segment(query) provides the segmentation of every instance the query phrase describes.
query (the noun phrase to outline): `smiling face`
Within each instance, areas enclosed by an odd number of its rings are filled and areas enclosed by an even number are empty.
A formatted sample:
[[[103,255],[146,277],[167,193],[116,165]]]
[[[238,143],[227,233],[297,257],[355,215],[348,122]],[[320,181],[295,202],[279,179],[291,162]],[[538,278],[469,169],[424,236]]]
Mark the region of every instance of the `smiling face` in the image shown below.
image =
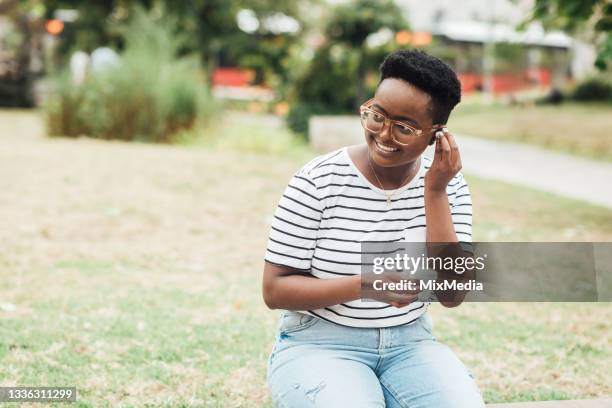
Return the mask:
[[[426,148],[432,136],[429,130],[432,126],[431,96],[405,81],[394,78],[387,78],[379,84],[370,107],[375,110],[388,116],[392,119],[404,122],[424,131],[420,136],[416,136],[406,145],[399,145],[392,139],[388,125],[378,135],[365,129],[365,134],[370,156],[375,163],[382,167],[392,167],[405,165],[418,159]]]

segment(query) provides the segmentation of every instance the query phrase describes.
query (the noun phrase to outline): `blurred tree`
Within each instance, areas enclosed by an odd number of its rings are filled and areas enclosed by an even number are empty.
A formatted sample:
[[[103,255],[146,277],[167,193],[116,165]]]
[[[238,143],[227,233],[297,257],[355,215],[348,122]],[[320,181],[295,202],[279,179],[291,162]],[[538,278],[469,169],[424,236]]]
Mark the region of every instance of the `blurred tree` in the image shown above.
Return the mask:
[[[309,117],[316,114],[335,114],[353,112],[366,98],[366,94],[373,91],[377,83],[377,75],[367,75],[375,70],[385,55],[398,47],[394,34],[398,31],[407,29],[408,25],[400,8],[391,0],[385,0],[374,2],[366,0],[355,0],[338,6],[332,10],[329,18],[323,28],[325,40],[308,61],[307,67],[295,80],[291,93],[291,106],[287,120],[290,127],[295,131],[303,134],[307,133]],[[378,37],[375,41],[371,41],[373,37]]]
[[[383,29],[389,30],[393,33],[408,28],[408,24],[403,15],[403,11],[399,8],[393,0],[382,0],[373,2],[369,0],[355,0],[339,6],[335,8],[325,31],[330,42],[342,44],[357,50],[364,50],[366,39],[371,35]],[[367,54],[360,52],[357,56],[357,86],[355,107],[365,98],[365,78],[368,66]]]
[[[172,15],[177,19],[177,37],[181,40],[180,54],[196,53],[200,55],[206,66],[209,74],[218,66],[220,56],[238,64],[244,63],[248,67],[253,67],[253,63],[257,60],[258,79],[263,79],[270,72],[284,75],[281,59],[286,55],[286,50],[296,38],[296,33],[275,32],[265,23],[279,17],[289,17],[302,26],[301,7],[307,7],[307,2],[297,2],[290,0],[104,0],[93,2],[78,0],[44,0],[48,17],[52,17],[54,12],[59,9],[76,9],[79,13],[79,18],[73,23],[68,25],[62,36],[61,52],[65,54],[75,48],[90,51],[102,45],[120,49],[123,47],[120,30],[133,11],[134,6],[140,5],[146,9]],[[257,27],[251,32],[246,32],[238,26],[237,15],[242,10],[252,11]]]
[[[58,48],[60,55],[64,56],[77,49],[89,52],[100,46],[109,46],[115,48],[121,48],[121,38],[116,29],[116,23],[123,21],[127,18],[129,8],[132,2],[115,0],[102,0],[94,2],[88,2],[76,0],[43,0],[45,7],[46,18],[54,18],[57,10],[70,9],[79,11],[79,17],[75,21],[65,25]]]
[[[160,16],[137,5],[128,24],[121,30],[125,46],[121,54],[121,63],[100,66],[85,77],[81,83],[75,83],[66,71],[57,80],[58,87],[45,106],[50,135],[78,136],[84,134],[96,138],[166,142],[176,141],[175,136],[210,121],[215,114],[215,103],[211,100],[207,87],[198,80],[200,61],[196,58],[178,57],[179,42],[175,36],[177,19],[171,15]]]
[[[44,34],[41,10],[37,1],[26,2],[17,0],[0,1],[0,16],[2,28],[2,37],[0,43],[0,65],[4,68],[0,70],[0,106],[31,107],[35,104],[33,88],[34,81],[43,74],[44,68],[43,42]]]
[[[560,28],[574,33],[587,31],[595,42],[598,53],[595,64],[601,71],[612,67],[612,2],[608,0],[535,0],[532,16],[528,21],[539,20],[547,27]]]

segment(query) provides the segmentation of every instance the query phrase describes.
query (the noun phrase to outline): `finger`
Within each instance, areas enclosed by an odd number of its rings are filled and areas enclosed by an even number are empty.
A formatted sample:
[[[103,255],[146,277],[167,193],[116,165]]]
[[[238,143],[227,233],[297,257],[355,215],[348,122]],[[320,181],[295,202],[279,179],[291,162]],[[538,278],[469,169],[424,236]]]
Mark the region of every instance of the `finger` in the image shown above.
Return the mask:
[[[389,294],[390,292],[399,296],[405,296],[417,294],[421,292],[418,281],[413,279],[407,279],[414,283],[410,283],[410,287],[406,287],[401,289],[389,290]],[[383,283],[403,283],[407,280],[405,274],[389,274],[381,279]]]
[[[388,302],[386,302],[391,304],[393,302],[397,304],[407,304],[411,303],[417,299],[418,298],[418,294],[403,294],[393,293],[389,298]]]
[[[458,145],[454,137],[450,132],[446,131],[445,133],[449,143],[449,145],[451,149],[451,153],[452,163],[456,164],[457,161],[460,161],[460,157]]]
[[[445,161],[450,164],[451,152],[451,150],[449,142],[446,136],[446,134],[437,141],[440,143],[442,152],[440,157],[443,162]]]
[[[444,160],[445,156],[445,151],[443,143],[444,136],[442,131],[438,131],[443,135],[440,138],[436,137],[436,139],[434,161],[438,161],[441,162]],[[438,134],[438,132],[435,133]]]
[[[439,138],[436,138],[435,141],[435,147],[434,162],[436,162],[442,160],[442,156],[443,152],[442,149],[442,145]]]
[[[458,146],[456,140],[453,135],[452,133],[447,130],[445,133],[446,136],[450,145],[451,149],[458,149]]]
[[[407,301],[393,302],[392,305],[398,308],[401,308],[409,305],[415,301],[413,300],[411,301]]]

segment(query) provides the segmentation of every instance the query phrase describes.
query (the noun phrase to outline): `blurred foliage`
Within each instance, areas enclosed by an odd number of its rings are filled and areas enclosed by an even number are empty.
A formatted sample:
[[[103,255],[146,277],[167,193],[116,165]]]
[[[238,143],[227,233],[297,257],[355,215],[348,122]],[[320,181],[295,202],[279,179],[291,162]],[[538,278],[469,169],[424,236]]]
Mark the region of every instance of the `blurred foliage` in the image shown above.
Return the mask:
[[[547,28],[557,28],[574,33],[585,32],[590,36],[596,45],[598,53],[595,65],[601,70],[606,70],[612,68],[612,2],[608,0],[535,0],[532,16],[529,21],[540,20]]]
[[[257,82],[277,80],[273,76],[279,76],[281,81],[286,79],[287,74],[283,59],[287,57],[288,49],[299,40],[299,35],[286,33],[274,33],[266,29],[264,24],[259,24],[259,28],[252,33],[246,33],[239,28],[236,17],[239,11],[245,9],[252,10],[259,22],[276,17],[280,14],[292,17],[304,28],[301,7],[307,7],[310,1],[300,2],[288,0],[104,0],[93,2],[78,0],[44,0],[48,17],[52,17],[56,9],[75,9],[79,11],[79,17],[75,22],[67,24],[61,36],[59,51],[65,56],[78,49],[89,52],[98,47],[105,46],[121,50],[125,46],[121,26],[129,19],[134,5],[143,7],[158,17],[165,13],[176,19],[173,35],[180,39],[178,50],[179,55],[197,54],[205,64],[210,74],[222,61],[245,68],[255,68]]]
[[[340,5],[333,9],[330,17],[323,30],[326,35],[326,41],[317,49],[303,72],[295,78],[295,82],[290,94],[291,108],[287,118],[288,124],[294,132],[307,134],[309,116],[317,114],[334,114],[355,112],[357,107],[374,91],[377,82],[375,77],[368,78],[368,73],[375,70],[385,54],[399,47],[392,39],[381,45],[369,48],[366,43],[367,37],[384,29],[391,31],[391,38],[396,31],[409,28],[402,11],[392,0],[374,2],[363,0],[354,0]]]
[[[34,1],[0,1],[0,106],[7,107],[33,107],[36,101],[33,91],[33,82],[43,74],[43,64],[44,54],[42,37],[45,29],[36,21],[42,15],[39,5]]]
[[[125,47],[119,63],[100,72],[90,73],[83,84],[77,85],[71,82],[69,75],[65,74],[58,94],[47,103],[49,133],[53,135],[74,136],[86,135],[106,139],[138,140],[157,142],[171,142],[176,135],[188,130],[205,121],[214,113],[215,107],[202,78],[196,77],[200,71],[198,61],[192,58],[177,58],[179,44],[173,34],[177,21],[169,17],[155,18],[140,8],[136,8],[127,26],[121,30]]]
[[[385,28],[395,31],[407,28],[407,23],[403,16],[403,11],[396,4],[394,0],[383,0],[375,2],[364,0],[354,0],[337,6],[334,10],[332,16],[325,30],[326,36],[334,43],[345,43],[354,47],[358,47],[362,46],[369,35],[376,32],[381,29]]]
[[[85,2],[77,0],[43,0],[46,18],[54,18],[57,9],[70,9],[78,11],[78,17],[75,21],[65,24],[64,29],[59,38],[58,51],[61,55],[67,55],[73,50],[80,50],[90,53],[96,48],[102,46],[107,46],[120,49],[123,45],[123,40],[118,30],[118,25],[126,21],[128,17],[129,2],[113,0],[101,0],[94,2]]]
[[[255,79],[251,82],[255,85],[270,85],[276,92],[277,100],[284,100],[288,89],[287,84],[291,82],[291,71],[293,68],[288,62],[291,57],[292,48],[297,47],[298,37],[289,35],[259,34],[243,37],[243,41],[232,45],[232,51],[236,65],[242,68],[251,69],[255,72]]]
[[[572,99],[579,101],[599,101],[612,103],[612,79],[599,76],[588,78],[578,83],[571,94]]]
[[[356,83],[356,100],[353,107],[359,106],[365,96],[365,88],[364,81],[369,65],[368,57],[364,51],[366,40],[369,35],[376,33],[383,29],[394,33],[400,30],[408,28],[408,24],[403,15],[403,10],[397,6],[394,0],[382,0],[374,2],[367,0],[353,0],[335,8],[325,30],[326,35],[331,44],[342,44],[357,51],[355,55],[357,60]]]

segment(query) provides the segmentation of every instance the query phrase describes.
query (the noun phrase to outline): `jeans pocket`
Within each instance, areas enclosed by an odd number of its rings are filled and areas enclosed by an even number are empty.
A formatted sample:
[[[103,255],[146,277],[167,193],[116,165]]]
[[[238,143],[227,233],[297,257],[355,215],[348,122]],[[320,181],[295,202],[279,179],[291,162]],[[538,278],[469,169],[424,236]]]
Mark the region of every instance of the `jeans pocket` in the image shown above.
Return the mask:
[[[285,334],[290,333],[294,333],[305,329],[315,324],[318,320],[320,319],[314,316],[298,312],[290,311],[286,311],[283,315],[279,327],[279,331]]]

